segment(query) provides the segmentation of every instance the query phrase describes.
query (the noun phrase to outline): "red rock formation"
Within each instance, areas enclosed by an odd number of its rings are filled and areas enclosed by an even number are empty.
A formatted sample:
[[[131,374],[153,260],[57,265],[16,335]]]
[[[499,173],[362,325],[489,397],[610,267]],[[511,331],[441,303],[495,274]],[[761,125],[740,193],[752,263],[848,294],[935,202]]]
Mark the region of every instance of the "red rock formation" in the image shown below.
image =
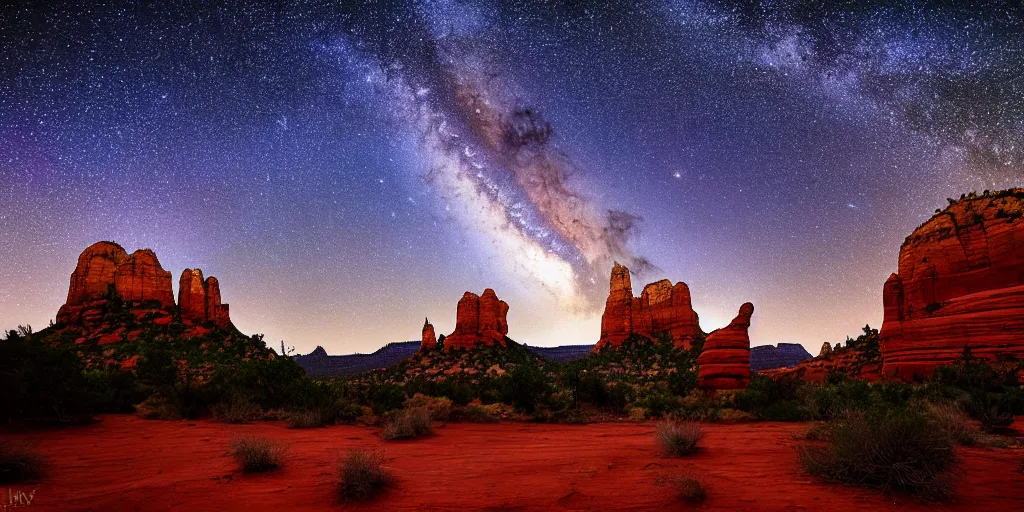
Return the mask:
[[[419,351],[422,352],[436,349],[437,341],[434,328],[427,318],[425,318],[425,322],[422,330],[421,343]]]
[[[954,361],[969,346],[974,356],[990,359],[1005,356],[1024,357],[1024,218],[1024,189],[1013,189],[989,195],[966,197],[952,204],[916,229],[904,242],[900,251],[898,272],[889,277],[883,288],[884,320],[881,331],[883,372],[886,376],[907,379],[930,375],[936,366]]]
[[[182,321],[188,323],[201,323],[207,321],[212,321],[217,325],[225,328],[231,325],[228,304],[221,304],[221,297],[218,280],[213,275],[204,280],[202,269],[184,269],[179,281],[179,305],[181,312]]]
[[[57,314],[57,323],[87,323],[95,319],[96,307],[108,296],[108,291],[113,290],[125,301],[138,302],[155,301],[162,308],[174,305],[170,273],[162,268],[155,254],[150,249],[140,249],[129,255],[120,245],[110,242],[99,242],[87,248],[80,256],[76,267],[71,276],[67,300]]]
[[[601,337],[593,350],[598,351],[607,346],[619,347],[631,334],[638,334],[652,339],[657,332],[664,332],[669,334],[676,346],[687,348],[700,331],[698,315],[692,309],[690,293],[686,284],[681,282],[674,285],[667,279],[646,285],[639,298],[633,297],[628,267],[615,263],[611,272],[610,290],[602,320]]]
[[[699,386],[704,389],[717,390],[744,389],[750,384],[750,346],[748,331],[754,308],[749,302],[742,305],[737,316],[728,326],[714,331],[708,335],[698,361],[698,378]]]
[[[444,348],[446,352],[455,349],[469,349],[481,345],[505,345],[504,339],[508,332],[508,328],[506,316],[509,308],[508,304],[498,299],[494,291],[488,287],[480,297],[470,292],[466,292],[458,303],[456,327],[453,333],[445,338]]]
[[[818,358],[819,357],[823,357],[831,353],[833,350],[832,346],[830,342],[824,342],[819,352]]]

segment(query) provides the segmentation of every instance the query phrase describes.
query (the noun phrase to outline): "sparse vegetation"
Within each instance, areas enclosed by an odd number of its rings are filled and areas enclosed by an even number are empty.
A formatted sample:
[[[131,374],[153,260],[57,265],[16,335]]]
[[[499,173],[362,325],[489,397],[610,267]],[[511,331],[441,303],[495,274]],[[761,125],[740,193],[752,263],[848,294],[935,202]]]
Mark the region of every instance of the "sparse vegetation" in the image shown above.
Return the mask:
[[[831,481],[878,488],[886,492],[903,491],[928,499],[945,499],[951,496],[953,485],[961,473],[950,434],[937,427],[934,421],[921,411],[913,409],[879,407],[868,411],[849,411],[828,422],[823,433],[825,443],[805,446],[800,449],[800,462],[809,473]]]
[[[952,403],[941,403],[937,404],[928,404],[928,410],[936,427],[944,432],[955,442],[962,445],[972,445],[978,442],[980,437],[980,433],[976,427],[970,423],[970,419],[959,407]]]
[[[700,426],[696,423],[671,420],[663,420],[657,424],[655,434],[657,442],[663,454],[671,456],[685,456],[697,450],[697,444],[703,436],[703,432]]]
[[[354,501],[367,500],[376,496],[393,483],[393,477],[383,465],[384,461],[384,453],[379,451],[351,450],[344,457],[339,466],[339,496],[342,501]]]
[[[381,431],[381,436],[387,440],[410,439],[426,435],[432,433],[431,418],[431,410],[426,407],[410,407],[392,414],[385,419]]]
[[[703,484],[699,479],[687,476],[679,476],[670,481],[678,498],[682,501],[689,503],[700,503],[706,500],[707,493]]]
[[[46,465],[44,457],[34,449],[27,445],[5,442],[0,445],[0,484],[39,480],[45,475]]]
[[[231,452],[243,471],[247,473],[272,471],[280,467],[285,447],[278,442],[265,438],[245,436],[236,438],[231,442]]]

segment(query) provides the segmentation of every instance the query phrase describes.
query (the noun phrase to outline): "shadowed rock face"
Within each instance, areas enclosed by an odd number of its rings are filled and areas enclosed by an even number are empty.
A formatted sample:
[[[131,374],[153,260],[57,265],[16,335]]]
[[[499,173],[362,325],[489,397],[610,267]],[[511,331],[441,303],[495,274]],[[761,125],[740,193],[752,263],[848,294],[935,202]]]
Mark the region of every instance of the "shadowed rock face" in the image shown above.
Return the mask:
[[[481,296],[467,291],[458,303],[456,327],[452,334],[445,338],[444,349],[448,351],[455,349],[467,349],[482,345],[505,345],[504,339],[508,332],[507,315],[509,307],[507,303],[498,299],[494,290],[487,288]]]
[[[207,321],[211,321],[222,327],[230,326],[229,309],[228,304],[222,304],[219,283],[215,277],[211,276],[204,280],[202,269],[184,269],[179,281],[179,293],[178,300],[181,312],[182,321],[188,323],[201,323]]]
[[[664,332],[669,334],[676,346],[687,348],[700,331],[698,315],[692,309],[690,293],[686,284],[681,282],[674,285],[667,279],[646,285],[639,298],[633,296],[628,268],[616,262],[611,272],[610,290],[602,320],[601,337],[594,350],[599,350],[608,345],[618,347],[634,333],[653,339],[655,333]]]
[[[719,390],[744,389],[750,384],[750,346],[748,330],[754,309],[752,303],[745,303],[741,307],[737,316],[728,326],[714,331],[708,335],[698,361],[698,384],[702,389]]]
[[[968,197],[952,204],[916,229],[905,241],[900,251],[898,272],[889,277],[883,288],[884,320],[880,333],[884,375],[906,379],[930,375],[936,366],[953,362],[969,346],[974,356],[993,359],[1003,356],[1024,356],[1024,217],[1024,189],[1012,189],[986,196]]]
[[[155,254],[150,249],[140,249],[130,255],[118,244],[111,242],[97,242],[83,251],[71,276],[67,301],[60,309],[57,316],[58,323],[79,323],[83,321],[83,314],[87,312],[89,303],[104,300],[112,288],[124,301],[143,302],[154,301],[162,307],[170,307],[174,305],[173,292],[171,286],[171,273],[162,268]]]

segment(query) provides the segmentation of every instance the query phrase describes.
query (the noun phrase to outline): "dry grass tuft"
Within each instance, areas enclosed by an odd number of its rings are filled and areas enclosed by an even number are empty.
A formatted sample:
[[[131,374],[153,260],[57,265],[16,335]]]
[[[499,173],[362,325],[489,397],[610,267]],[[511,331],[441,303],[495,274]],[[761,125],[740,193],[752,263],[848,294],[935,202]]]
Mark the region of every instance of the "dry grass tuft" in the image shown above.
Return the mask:
[[[339,495],[342,501],[358,501],[371,499],[393,484],[394,480],[389,471],[383,466],[384,454],[380,451],[350,450],[342,460],[339,466]]]
[[[280,443],[266,438],[245,436],[236,438],[231,442],[231,452],[245,473],[273,471],[281,466],[284,448]]]
[[[33,481],[41,479],[46,474],[46,461],[44,457],[32,448],[24,444],[5,443],[0,445],[0,483],[15,483],[25,481]]]
[[[671,420],[664,420],[657,424],[655,433],[657,442],[665,455],[674,456],[682,456],[690,454],[696,450],[698,441],[703,437],[703,431],[698,424],[690,422],[682,422]]]

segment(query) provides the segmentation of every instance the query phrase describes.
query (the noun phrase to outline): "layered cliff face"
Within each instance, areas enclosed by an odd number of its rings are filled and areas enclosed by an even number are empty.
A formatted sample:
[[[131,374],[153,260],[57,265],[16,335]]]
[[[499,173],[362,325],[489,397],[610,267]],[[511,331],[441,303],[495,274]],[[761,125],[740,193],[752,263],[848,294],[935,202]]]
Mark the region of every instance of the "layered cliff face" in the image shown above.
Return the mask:
[[[881,331],[884,375],[904,379],[929,376],[937,366],[954,362],[968,346],[974,356],[990,359],[1024,356],[1024,208],[1024,189],[1012,189],[1003,192],[962,198],[917,228],[905,241],[900,250],[898,272],[890,276],[883,288],[884,322]]]
[[[446,352],[456,349],[469,349],[482,345],[505,345],[504,339],[508,332],[508,326],[506,317],[509,307],[507,303],[498,299],[494,290],[487,288],[481,296],[467,291],[458,303],[456,327],[452,334],[445,338],[444,348]]]
[[[698,359],[698,384],[702,389],[719,390],[746,389],[750,381],[750,346],[748,331],[754,309],[752,303],[746,303],[741,306],[738,314],[728,326],[714,331],[707,336],[703,349]]]
[[[628,268],[615,262],[611,273],[610,290],[602,320],[601,337],[593,350],[598,351],[607,346],[618,347],[634,333],[652,339],[656,333],[664,332],[669,334],[677,347],[688,348],[700,331],[698,315],[692,309],[690,291],[685,283],[679,282],[674,285],[668,280],[662,280],[645,286],[639,298],[633,296],[629,272]]]
[[[231,324],[229,316],[229,305],[221,303],[221,295],[218,281],[213,275],[204,280],[202,269],[184,269],[179,281],[179,293],[178,300],[182,321],[188,323],[202,323],[210,321],[221,327],[226,327]]]
[[[162,268],[155,254],[150,249],[140,249],[130,255],[118,244],[111,242],[99,242],[87,248],[79,257],[76,267],[71,276],[67,300],[57,313],[57,322],[65,324],[88,324],[96,321],[96,309],[104,304],[112,291],[124,301],[143,303],[155,310],[175,306],[171,284],[171,273]]]

